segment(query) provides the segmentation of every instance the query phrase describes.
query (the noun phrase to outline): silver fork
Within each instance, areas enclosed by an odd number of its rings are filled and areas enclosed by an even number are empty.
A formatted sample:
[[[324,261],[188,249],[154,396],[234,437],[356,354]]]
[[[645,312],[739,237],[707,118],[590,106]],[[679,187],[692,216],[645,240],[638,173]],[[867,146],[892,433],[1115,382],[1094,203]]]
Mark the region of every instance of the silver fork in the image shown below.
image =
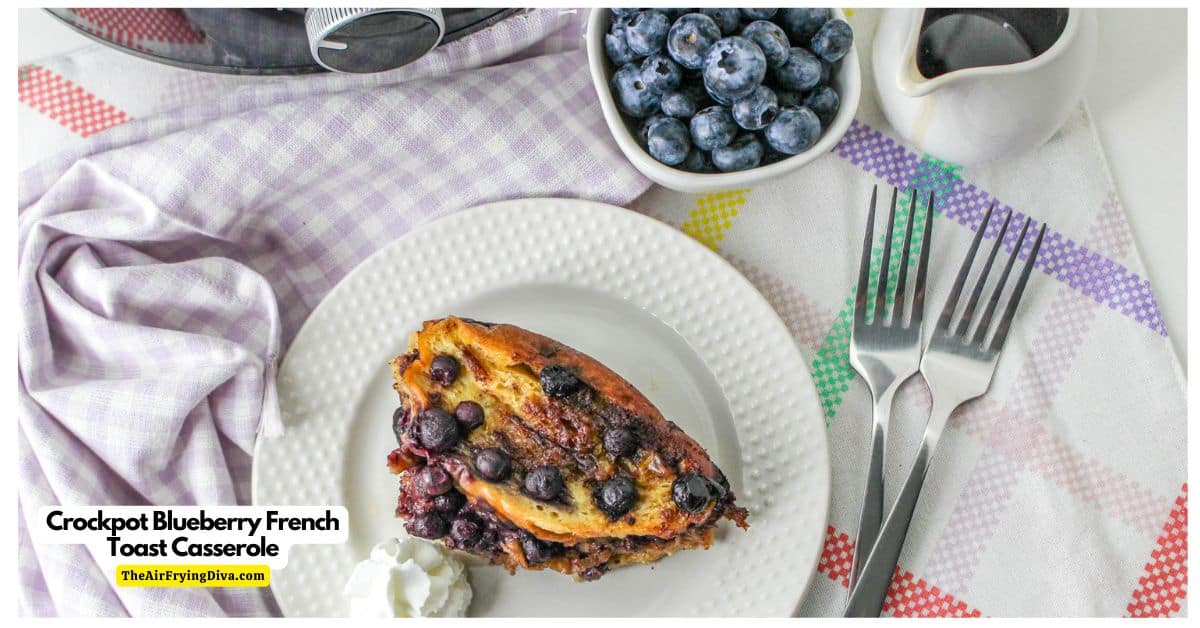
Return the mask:
[[[871,547],[879,531],[883,514],[883,469],[886,435],[895,392],[903,382],[916,373],[920,362],[926,273],[928,265],[933,196],[931,191],[922,230],[922,243],[914,285],[912,314],[905,323],[906,284],[916,206],[916,190],[911,193],[910,206],[890,319],[885,318],[892,242],[896,218],[897,190],[893,190],[877,290],[874,295],[867,295],[878,187],[872,193],[862,252],[849,353],[849,362],[867,384],[873,399],[873,422],[870,459],[862,508],[849,580],[851,588],[855,584],[865,551]],[[873,320],[867,321],[868,309],[873,310]]]
[[[1044,223],[1038,232],[993,334],[987,333],[1011,271],[1025,242],[1030,220],[1026,218],[1018,239],[977,322],[975,318],[976,308],[1011,219],[1011,210],[1006,217],[956,326],[951,323],[975,256],[995,207],[994,203],[984,217],[964,260],[922,359],[920,370],[927,382],[932,396],[931,414],[910,472],[864,565],[857,586],[852,590],[844,617],[875,617],[880,614],[926,476],[939,441],[951,412],[960,405],[985,393],[989,387],[1002,349],[1040,248],[1046,228]]]

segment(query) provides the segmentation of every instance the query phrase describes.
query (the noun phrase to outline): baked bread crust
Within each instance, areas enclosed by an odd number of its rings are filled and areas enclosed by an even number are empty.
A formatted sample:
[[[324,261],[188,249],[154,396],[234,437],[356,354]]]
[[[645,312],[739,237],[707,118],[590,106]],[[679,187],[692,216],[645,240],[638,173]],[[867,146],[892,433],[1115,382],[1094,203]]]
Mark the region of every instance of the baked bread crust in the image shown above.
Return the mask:
[[[401,476],[398,515],[409,519],[410,531],[416,518],[436,512],[428,537],[443,530],[436,518],[451,522],[462,517],[478,525],[480,536],[467,542],[447,530],[443,539],[452,547],[485,556],[509,568],[551,569],[590,580],[621,564],[652,562],[679,550],[710,546],[717,521],[724,516],[745,529],[747,512],[736,506],[726,479],[699,444],[666,418],[634,386],[594,359],[559,342],[514,326],[449,317],[428,322],[410,337],[409,351],[390,362],[401,403],[394,425],[400,446],[389,458],[389,466]],[[430,447],[421,425],[432,412],[453,413],[461,402],[477,402],[484,412],[482,425],[461,426],[452,447]],[[417,478],[428,465],[445,469],[466,502],[459,510],[438,512],[427,489]],[[475,458],[483,449],[500,450],[511,460],[511,474],[499,480],[485,478]],[[550,498],[530,494],[530,472],[546,466],[561,478],[561,489]],[[633,503],[613,507],[599,491],[613,480],[635,487]],[[707,501],[683,503],[672,493],[688,480],[708,494]],[[614,431],[634,436],[636,451],[614,454],[608,441]],[[562,391],[546,378],[551,371],[563,377]],[[454,365],[452,378],[447,376],[446,364]]]

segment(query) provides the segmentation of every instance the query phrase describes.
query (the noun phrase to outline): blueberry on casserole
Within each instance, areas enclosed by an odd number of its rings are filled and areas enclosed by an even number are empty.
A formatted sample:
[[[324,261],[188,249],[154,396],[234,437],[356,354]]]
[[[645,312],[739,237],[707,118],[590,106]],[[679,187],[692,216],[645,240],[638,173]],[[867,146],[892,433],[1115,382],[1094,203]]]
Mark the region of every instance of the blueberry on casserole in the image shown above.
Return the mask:
[[[388,465],[399,477],[400,496],[396,511],[412,534],[441,541],[452,548],[479,555],[509,569],[550,569],[584,580],[593,580],[619,565],[654,562],[679,550],[710,547],[718,522],[724,517],[747,529],[747,511],[737,506],[726,478],[697,443],[661,413],[628,382],[593,359],[558,342],[517,327],[450,317],[428,322],[411,337],[408,351],[390,362],[401,404],[392,421],[400,446],[389,455]]]

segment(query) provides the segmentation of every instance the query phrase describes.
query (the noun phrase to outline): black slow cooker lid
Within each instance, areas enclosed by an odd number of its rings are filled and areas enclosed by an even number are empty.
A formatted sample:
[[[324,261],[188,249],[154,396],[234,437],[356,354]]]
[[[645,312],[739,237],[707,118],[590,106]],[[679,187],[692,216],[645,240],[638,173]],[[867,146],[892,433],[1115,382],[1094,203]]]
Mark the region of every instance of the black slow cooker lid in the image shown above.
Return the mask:
[[[328,71],[313,59],[306,30],[304,9],[220,8],[179,9],[157,8],[61,8],[46,10],[85,35],[126,52],[148,59],[190,69],[232,74],[285,75]],[[511,8],[442,9],[445,31],[440,42],[447,43],[491,25],[519,11]],[[427,50],[427,41],[419,37],[388,37],[389,56],[415,59]],[[396,51],[393,47],[411,45],[413,49]]]

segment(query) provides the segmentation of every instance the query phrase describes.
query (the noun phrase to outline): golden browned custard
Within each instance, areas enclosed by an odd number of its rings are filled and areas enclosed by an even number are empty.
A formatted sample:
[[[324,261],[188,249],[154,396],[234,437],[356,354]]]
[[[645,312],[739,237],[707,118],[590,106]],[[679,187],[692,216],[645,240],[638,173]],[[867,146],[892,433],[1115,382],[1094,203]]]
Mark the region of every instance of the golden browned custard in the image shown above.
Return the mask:
[[[668,420],[628,382],[590,357],[549,338],[513,326],[449,317],[427,323],[411,336],[408,351],[390,362],[401,403],[392,422],[400,446],[389,455],[388,466],[401,477],[397,512],[411,534],[444,541],[450,547],[486,557],[507,568],[552,569],[585,580],[596,580],[610,569],[623,564],[652,562],[682,549],[710,547],[717,522],[724,517],[747,529],[747,511],[737,506],[728,482],[700,445]]]

